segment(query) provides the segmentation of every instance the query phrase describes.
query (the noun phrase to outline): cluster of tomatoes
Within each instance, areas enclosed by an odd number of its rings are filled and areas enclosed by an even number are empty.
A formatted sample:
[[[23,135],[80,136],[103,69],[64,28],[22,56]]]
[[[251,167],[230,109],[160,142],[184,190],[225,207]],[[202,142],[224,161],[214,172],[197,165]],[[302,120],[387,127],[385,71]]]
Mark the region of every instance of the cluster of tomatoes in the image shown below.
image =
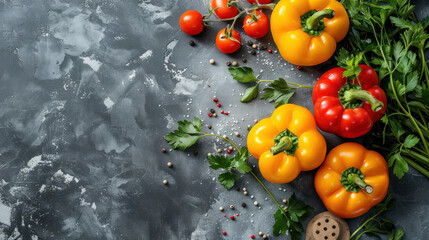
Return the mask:
[[[179,22],[182,31],[190,35],[196,35],[202,32],[205,26],[210,22],[233,21],[231,27],[228,26],[218,32],[216,39],[216,45],[221,52],[226,53],[232,53],[238,50],[241,45],[241,38],[239,33],[234,28],[235,22],[241,15],[246,14],[243,24],[243,28],[246,34],[251,37],[256,39],[264,37],[269,31],[269,18],[260,10],[264,7],[264,4],[269,4],[272,0],[246,0],[254,6],[249,9],[245,8],[243,3],[239,0],[211,0],[211,2],[209,14],[203,16],[201,13],[195,10],[188,10],[182,14]],[[213,14],[218,20],[211,20],[208,18]],[[241,5],[244,9],[242,10],[237,6]]]

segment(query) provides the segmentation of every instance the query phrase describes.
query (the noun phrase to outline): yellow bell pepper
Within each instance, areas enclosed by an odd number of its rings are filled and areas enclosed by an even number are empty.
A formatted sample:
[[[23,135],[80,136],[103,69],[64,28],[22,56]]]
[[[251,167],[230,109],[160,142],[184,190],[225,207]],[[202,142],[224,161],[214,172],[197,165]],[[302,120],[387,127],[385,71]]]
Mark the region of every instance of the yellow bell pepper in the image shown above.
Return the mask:
[[[336,47],[336,43],[342,40],[347,34],[349,27],[349,19],[347,13],[342,4],[334,0],[281,0],[276,6],[271,15],[271,31],[275,42],[283,58],[291,63],[296,65],[309,66],[317,65],[326,61],[334,54]]]
[[[388,191],[389,181],[389,176],[388,167],[384,158],[378,153],[367,149],[358,143],[348,142],[340,145],[331,150],[327,156],[324,164],[320,167],[315,176],[314,183],[317,193],[329,211],[338,216],[344,218],[354,218],[362,215],[374,206],[381,202],[385,197]]]
[[[253,126],[248,134],[247,143],[248,149],[252,156],[259,160],[259,168],[264,178],[273,183],[286,183],[295,179],[301,171],[306,171],[314,169],[321,165],[326,155],[326,141],[317,129],[315,120],[311,112],[307,108],[292,104],[286,104],[277,108],[273,113],[270,118],[263,119]]]

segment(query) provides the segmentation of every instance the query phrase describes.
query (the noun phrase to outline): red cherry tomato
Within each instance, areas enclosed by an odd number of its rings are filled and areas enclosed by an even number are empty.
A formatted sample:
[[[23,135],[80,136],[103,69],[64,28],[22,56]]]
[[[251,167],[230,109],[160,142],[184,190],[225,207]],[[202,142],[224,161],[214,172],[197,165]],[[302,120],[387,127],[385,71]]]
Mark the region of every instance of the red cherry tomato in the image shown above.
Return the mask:
[[[237,31],[233,30],[232,35],[232,37],[236,39],[238,41],[235,41],[229,38],[226,38],[226,36],[225,29],[223,29],[219,31],[216,38],[216,45],[221,52],[226,53],[232,53],[236,51],[240,48],[241,44],[241,39],[240,35]]]
[[[259,0],[257,1],[261,4],[267,4],[271,2],[271,0]],[[247,0],[249,3],[254,4],[256,3],[256,0]]]
[[[260,11],[256,11],[256,16],[259,18],[255,21],[254,21],[251,15],[247,15],[245,19],[244,18],[243,26],[244,30],[248,36],[249,36],[256,39],[264,37],[269,31],[269,20],[267,16],[262,12]]]
[[[179,23],[181,28],[184,33],[191,35],[196,35],[200,33],[204,28],[203,20],[202,15],[198,11],[192,10],[188,10],[181,15]]]
[[[216,15],[221,19],[226,19],[235,17],[239,12],[237,8],[234,6],[232,6],[228,7],[228,0],[211,0],[211,9],[213,9],[217,8],[215,11]]]

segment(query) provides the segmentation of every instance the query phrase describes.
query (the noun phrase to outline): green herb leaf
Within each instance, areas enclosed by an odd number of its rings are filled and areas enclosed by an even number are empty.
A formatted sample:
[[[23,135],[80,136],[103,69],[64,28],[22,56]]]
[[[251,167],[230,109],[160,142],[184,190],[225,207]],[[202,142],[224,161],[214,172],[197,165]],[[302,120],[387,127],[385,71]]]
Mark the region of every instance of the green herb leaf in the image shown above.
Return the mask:
[[[401,240],[403,238],[404,234],[404,230],[400,227],[398,227],[395,233],[395,231],[392,231],[391,235],[390,235],[388,240]]]
[[[288,230],[288,220],[284,215],[284,211],[278,209],[275,214],[274,216],[275,220],[275,222],[273,226],[273,235],[275,236],[284,235]]]
[[[297,222],[301,222],[305,220],[314,210],[315,209],[307,205],[303,202],[297,199],[296,200],[295,194],[292,194],[288,201],[287,215],[289,216],[292,221]]]
[[[343,68],[347,68],[347,63],[352,57],[352,56],[345,48],[341,48],[338,52],[338,54],[335,58],[338,66]]]
[[[202,121],[198,118],[194,118],[194,122],[190,122],[186,120],[178,122],[178,129],[164,136],[164,138],[168,143],[170,145],[175,149],[185,150],[187,148],[195,144],[199,138],[204,136],[201,130]]]
[[[370,236],[374,236],[380,239],[382,238],[377,234],[386,234],[392,231],[395,227],[392,221],[388,219],[384,218],[379,219],[381,220],[376,219],[372,219],[365,225],[365,229],[364,233]],[[360,239],[361,235],[354,240],[356,240]]]
[[[259,80],[255,77],[253,70],[249,67],[232,67],[228,69],[230,73],[233,78],[234,79],[240,82],[244,83],[251,82],[255,82]]]
[[[233,160],[233,158],[220,155],[212,155],[208,157],[209,163],[211,168],[215,170],[222,169],[227,169],[230,167]]]
[[[251,171],[253,169],[249,166],[248,161],[250,154],[247,147],[242,147],[240,151],[242,153],[237,153],[231,164],[237,171],[243,174]]]
[[[397,152],[389,157],[388,160],[388,166],[391,167],[393,166],[393,171],[394,175],[401,179],[406,172],[408,172],[408,165],[404,158],[401,156],[400,152]]]
[[[423,89],[422,92],[422,99],[425,104],[429,105],[429,88],[427,89]]]
[[[282,78],[281,78],[277,80],[276,80],[272,83],[268,85],[268,87],[263,89],[264,92],[261,98],[271,102],[275,101],[275,106],[277,109],[277,107],[282,105],[288,103],[289,99],[292,97],[295,92],[296,89],[294,88],[289,87],[286,81]]]
[[[407,82],[406,89],[406,93],[413,91],[418,84],[419,76],[417,71],[413,71],[413,72],[407,75]]]
[[[275,220],[275,224],[273,226],[273,235],[275,236],[284,235],[287,231],[289,234],[293,240],[300,240],[302,236],[300,232],[304,230],[302,223],[312,212],[314,209],[301,201],[296,199],[295,194],[292,194],[288,201],[288,205],[285,211],[280,209],[276,212],[274,216]]]
[[[384,212],[394,207],[395,203],[395,198],[394,200],[390,192],[388,192],[388,193],[383,201],[377,205],[376,206],[376,214]]]
[[[412,134],[411,134],[407,136],[404,142],[404,147],[407,148],[411,148],[415,146],[420,140],[418,137]]]
[[[259,83],[257,83],[257,84],[251,87],[247,88],[244,94],[240,100],[240,102],[245,103],[249,102],[258,97],[259,89]]]
[[[222,186],[223,185],[226,189],[231,189],[235,183],[238,179],[239,178],[237,175],[230,171],[228,171],[223,173],[218,176],[218,180]]]
[[[404,29],[409,29],[413,28],[413,24],[411,22],[404,19],[399,18],[391,16],[390,19],[393,24],[398,27]]]

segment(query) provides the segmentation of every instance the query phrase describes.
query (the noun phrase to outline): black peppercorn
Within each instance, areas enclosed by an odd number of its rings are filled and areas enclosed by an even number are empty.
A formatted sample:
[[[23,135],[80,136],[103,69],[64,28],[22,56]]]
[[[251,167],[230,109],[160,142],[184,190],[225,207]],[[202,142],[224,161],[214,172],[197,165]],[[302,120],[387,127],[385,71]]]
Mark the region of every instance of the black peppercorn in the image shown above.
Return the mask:
[[[246,203],[243,202],[241,205],[242,207],[246,207],[247,206]]]
[[[194,155],[198,155],[198,151],[196,149],[193,153]]]
[[[254,50],[252,50],[251,53],[252,55],[256,55],[256,51]]]
[[[227,61],[226,64],[227,66],[231,66],[232,63],[229,61]]]
[[[211,114],[212,113],[215,113],[215,110],[214,109],[210,109]]]
[[[248,61],[246,60],[248,59],[244,58],[242,59],[243,63],[246,63]]]
[[[254,45],[253,44],[253,43],[250,39],[248,42],[247,40],[247,45],[250,46]]]
[[[212,129],[212,126],[210,125],[208,125],[208,129]]]
[[[195,46],[196,45],[194,41],[192,40],[190,40],[189,43],[190,46]]]
[[[238,191],[239,191],[239,187],[237,186],[235,186],[235,190]]]

